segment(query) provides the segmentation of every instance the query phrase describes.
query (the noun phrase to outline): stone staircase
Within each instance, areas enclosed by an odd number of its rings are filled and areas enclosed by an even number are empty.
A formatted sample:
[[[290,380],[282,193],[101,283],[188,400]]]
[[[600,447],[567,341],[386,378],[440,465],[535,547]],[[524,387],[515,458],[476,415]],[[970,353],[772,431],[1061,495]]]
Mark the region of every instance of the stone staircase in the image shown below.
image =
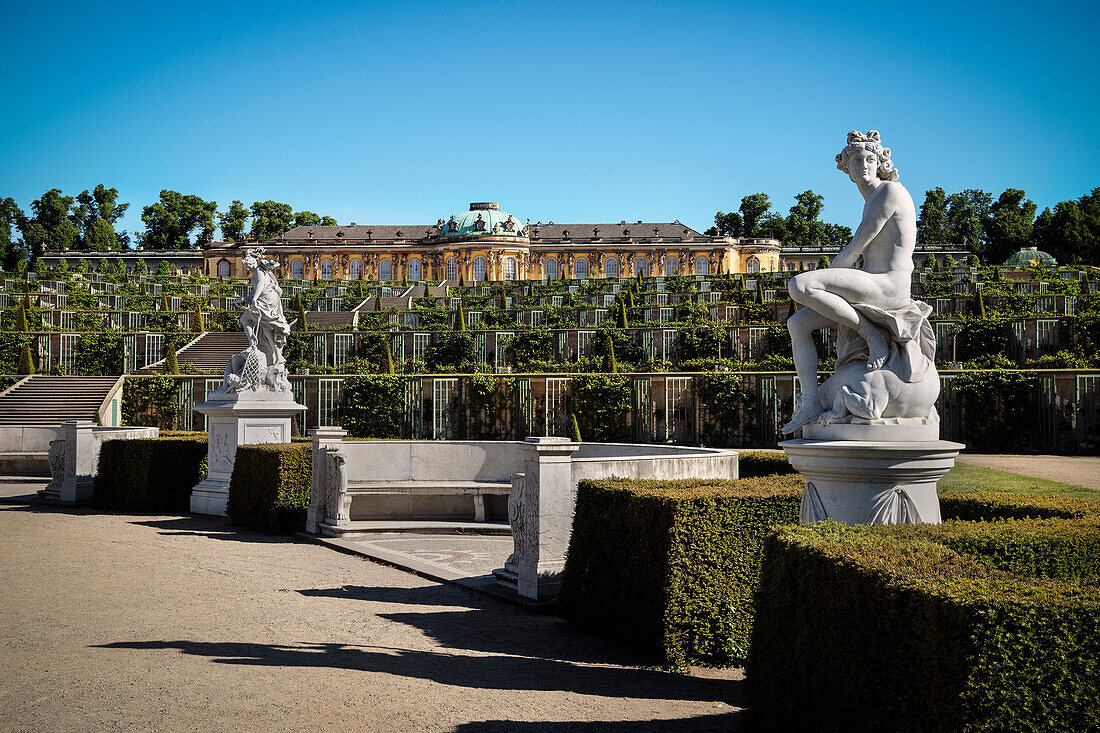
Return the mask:
[[[341,329],[346,330],[355,330],[359,314],[355,311],[313,311],[306,313],[306,320],[311,328],[316,327],[321,330]],[[296,318],[292,325],[292,330],[300,331],[300,325]]]
[[[0,394],[0,425],[57,425],[68,420],[94,420],[98,411],[119,380],[118,376],[94,377],[33,375]]]
[[[230,358],[248,348],[249,344],[246,334],[241,332],[205,332],[188,344],[177,351],[177,361],[180,366],[189,363],[202,370],[210,370],[223,371]],[[151,365],[144,370],[159,373],[163,372],[166,361],[162,360]]]

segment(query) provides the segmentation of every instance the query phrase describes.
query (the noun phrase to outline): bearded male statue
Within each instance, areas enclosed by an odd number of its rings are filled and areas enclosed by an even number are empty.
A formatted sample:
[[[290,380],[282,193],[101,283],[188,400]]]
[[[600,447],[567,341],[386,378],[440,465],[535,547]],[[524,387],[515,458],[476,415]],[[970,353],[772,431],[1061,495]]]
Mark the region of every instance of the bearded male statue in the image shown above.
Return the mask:
[[[796,372],[801,386],[794,415],[781,431],[792,434],[811,424],[826,426],[837,423],[926,425],[932,439],[938,438],[938,418],[934,406],[940,386],[934,363],[935,339],[928,317],[932,310],[928,305],[910,298],[916,231],[915,206],[908,192],[899,182],[889,148],[882,146],[878,131],[849,131],[845,148],[835,158],[838,169],[847,173],[865,200],[862,219],[851,240],[826,268],[797,274],[789,282],[790,296],[803,307],[788,320]],[[811,333],[822,328],[838,329],[835,374],[818,387],[818,353]],[[862,269],[856,267],[862,257]]]

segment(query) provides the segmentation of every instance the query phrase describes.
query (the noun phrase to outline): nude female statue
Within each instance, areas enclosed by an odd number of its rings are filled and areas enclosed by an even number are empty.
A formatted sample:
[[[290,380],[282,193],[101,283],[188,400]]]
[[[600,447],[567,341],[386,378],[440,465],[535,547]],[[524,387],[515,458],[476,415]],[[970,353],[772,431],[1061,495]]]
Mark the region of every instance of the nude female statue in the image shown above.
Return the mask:
[[[915,208],[911,197],[898,180],[889,148],[883,147],[877,130],[866,133],[849,132],[846,147],[835,157],[838,169],[847,173],[865,199],[862,220],[849,244],[834,258],[829,268],[801,273],[789,280],[789,291],[793,300],[804,307],[788,320],[795,366],[802,389],[794,416],[782,432],[793,433],[814,420],[832,421],[845,415],[843,399],[833,407],[834,400],[848,395],[849,413],[866,418],[881,418],[891,400],[900,406],[894,411],[905,418],[912,411],[927,411],[925,394],[920,397],[921,406],[907,404],[902,407],[898,397],[905,389],[901,384],[927,380],[929,331],[925,309],[911,300],[911,278],[916,231]],[[858,367],[866,395],[855,392],[854,375],[850,389],[835,383],[827,391],[828,405],[823,405],[818,386],[818,354],[811,332],[832,327],[858,334],[866,361]],[[906,363],[882,378],[868,379],[867,375],[883,368],[899,350]],[[837,370],[852,363],[852,358],[838,358]],[[854,269],[862,255],[863,269]],[[877,393],[867,384],[878,384]],[[886,395],[887,383],[894,391]]]

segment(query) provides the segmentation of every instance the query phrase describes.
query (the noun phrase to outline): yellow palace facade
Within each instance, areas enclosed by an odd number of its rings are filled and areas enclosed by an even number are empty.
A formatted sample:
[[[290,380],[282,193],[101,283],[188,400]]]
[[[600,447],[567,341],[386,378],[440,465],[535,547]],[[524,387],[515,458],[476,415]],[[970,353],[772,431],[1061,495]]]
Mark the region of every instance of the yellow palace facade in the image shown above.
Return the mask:
[[[247,248],[261,246],[281,263],[280,276],[302,279],[463,281],[469,283],[488,281],[601,278],[778,271],[780,267],[780,242],[773,239],[745,239],[707,236],[679,222],[627,222],[590,224],[522,223],[493,202],[470,203],[469,210],[429,225],[362,225],[297,227],[272,240],[209,244],[204,249],[204,272],[211,277],[243,277],[242,257]]]

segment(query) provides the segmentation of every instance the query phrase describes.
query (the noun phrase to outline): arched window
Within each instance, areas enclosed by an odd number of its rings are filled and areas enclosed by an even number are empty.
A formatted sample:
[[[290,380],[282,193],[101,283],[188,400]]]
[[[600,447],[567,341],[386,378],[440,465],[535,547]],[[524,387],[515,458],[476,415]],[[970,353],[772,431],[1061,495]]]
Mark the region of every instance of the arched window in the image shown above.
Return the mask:
[[[411,259],[408,264],[408,279],[411,281],[419,281],[421,278],[421,261],[418,259]]]
[[[609,257],[604,262],[605,277],[610,278],[617,278],[619,273],[618,261],[617,258]]]
[[[758,259],[752,256],[747,262],[746,270],[750,273],[756,273],[760,271],[760,263]]]
[[[575,262],[574,274],[577,279],[583,279],[588,277],[588,261],[584,258],[580,258]]]
[[[296,259],[291,262],[291,277],[295,279],[303,279],[304,266],[302,259]]]
[[[709,262],[706,257],[700,256],[695,261],[695,274],[700,275],[705,275],[709,274]]]
[[[380,261],[379,270],[381,281],[390,281],[392,278],[392,265],[390,260],[385,259]]]
[[[321,279],[332,279],[333,270],[332,269],[332,261],[329,259],[325,259],[321,261],[320,270],[320,275]]]
[[[506,257],[504,264],[504,274],[505,280],[511,281],[516,280],[516,261],[514,257]]]
[[[647,277],[647,260],[643,258],[639,258],[635,260],[634,269],[634,275],[643,277]]]
[[[547,280],[558,280],[558,261],[555,259],[548,259],[545,264],[545,275]]]
[[[458,280],[456,259],[453,256],[446,259],[445,268],[445,280]]]
[[[670,277],[679,275],[679,267],[678,258],[674,257],[667,257],[665,264],[665,274]]]
[[[485,258],[479,256],[473,260],[473,278],[475,282],[480,282],[486,280],[486,262]]]
[[[231,274],[231,266],[227,259],[223,259],[219,261],[217,268],[217,277],[229,277]]]
[[[362,261],[358,259],[352,259],[349,265],[349,277],[356,280],[359,279],[362,273]]]

